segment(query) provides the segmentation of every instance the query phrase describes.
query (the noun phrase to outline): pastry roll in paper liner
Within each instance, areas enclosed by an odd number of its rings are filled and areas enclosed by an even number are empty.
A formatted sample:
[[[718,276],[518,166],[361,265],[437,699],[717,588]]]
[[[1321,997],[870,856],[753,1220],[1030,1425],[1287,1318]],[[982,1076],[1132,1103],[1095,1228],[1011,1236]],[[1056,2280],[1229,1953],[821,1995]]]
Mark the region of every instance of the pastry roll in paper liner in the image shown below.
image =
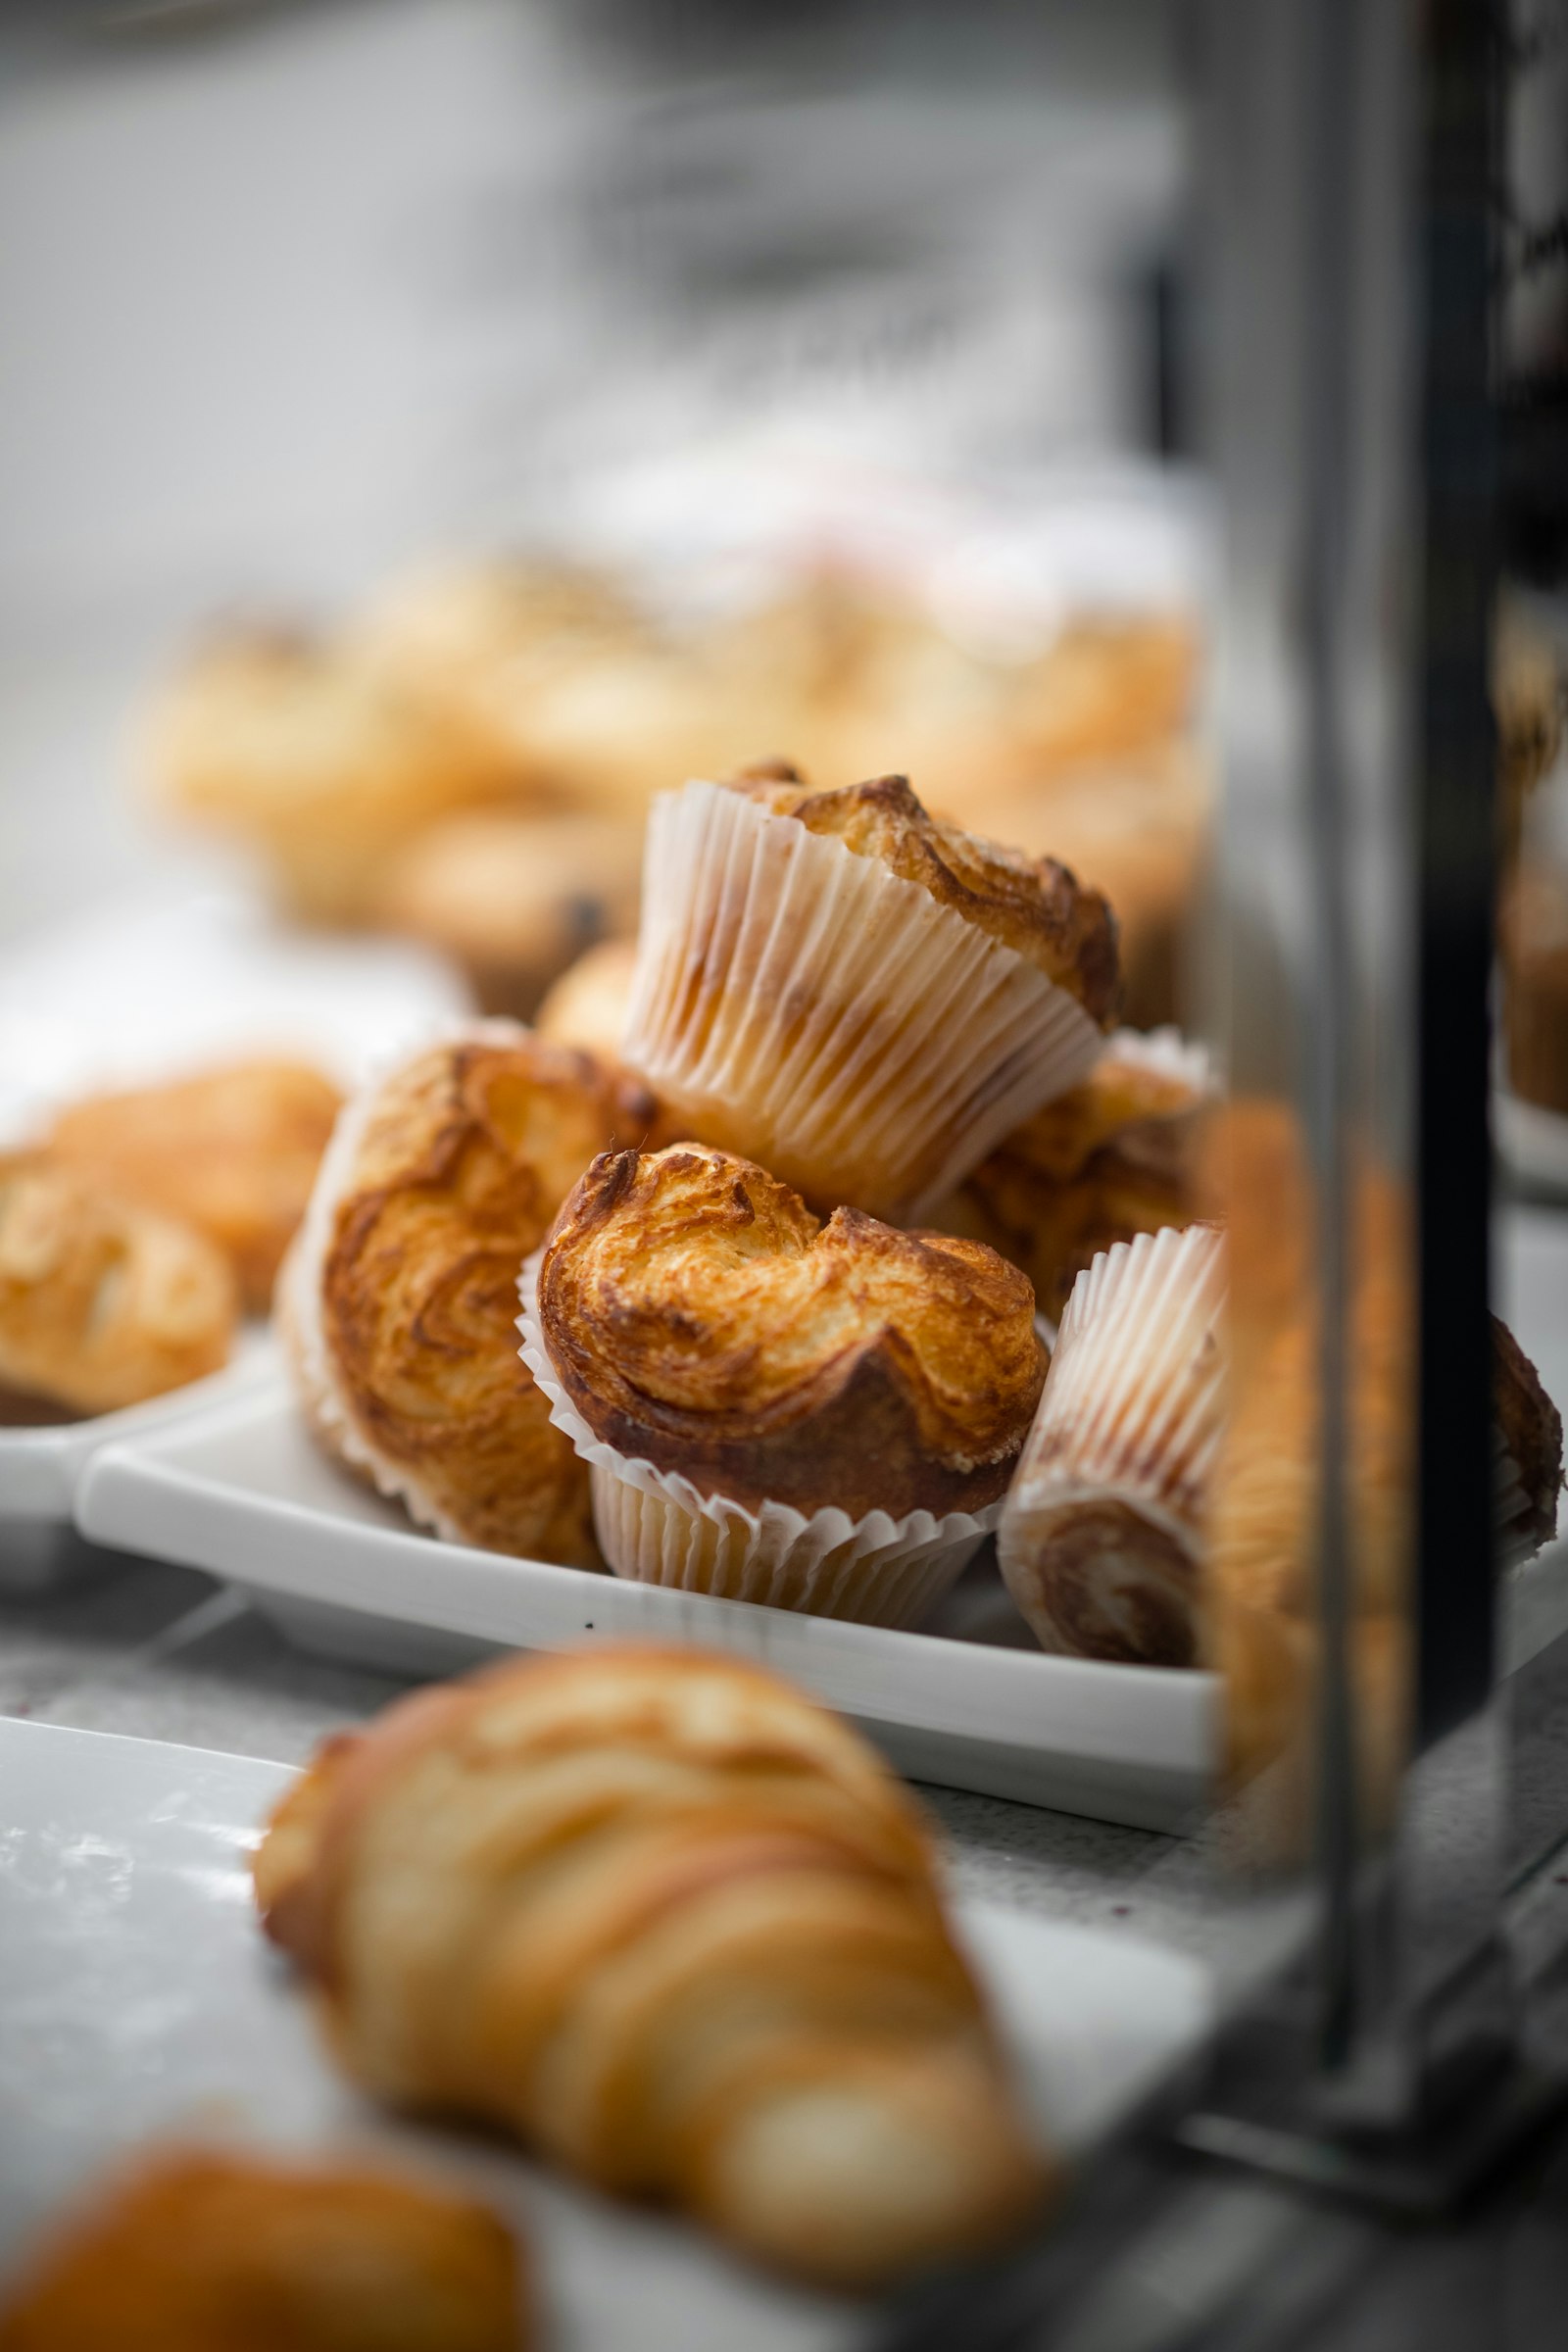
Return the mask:
[[[916,1221],[1032,1111],[1084,1077],[1104,1042],[1081,1004],[1025,958],[881,863],[718,785],[697,781],[655,800],[649,824],[638,955],[622,1045],[623,1058],[711,1141],[755,1159],[816,1201],[847,1201],[887,1219]]]
[[[1001,1503],[974,1514],[916,1511],[897,1519],[880,1510],[857,1520],[834,1506],[807,1515],[786,1504],[768,1501],[756,1510],[720,1495],[706,1495],[687,1478],[619,1452],[599,1439],[566,1397],[545,1346],[536,1299],[543,1249],[527,1259],[519,1281],[521,1355],[550,1405],[552,1419],[590,1466],[596,1531],[606,1558],[618,1578],[892,1628],[915,1625],[956,1582],[980,1543],[999,1523]]]
[[[367,1440],[343,1398],[326,1343],[321,1312],[323,1278],[337,1211],[357,1161],[365,1132],[387,1081],[420,1054],[446,1044],[469,1044],[514,1048],[531,1033],[508,1018],[442,1023],[395,1054],[343,1106],[318,1168],[310,1203],[281,1268],[276,1293],[276,1313],[306,1416],[328,1448],[370,1481],[380,1494],[402,1504],[416,1524],[449,1542],[467,1544],[473,1540],[430,1499],[416,1478]]]
[[[1099,1254],[1073,1287],[1039,1409],[1004,1507],[999,1539],[1000,1565],[1012,1597],[1047,1649],[1132,1662],[1189,1665],[1198,1657],[1198,1584],[1202,1513],[1223,1432],[1223,1365],[1216,1326],[1225,1296],[1223,1236],[1209,1225],[1142,1235]]]

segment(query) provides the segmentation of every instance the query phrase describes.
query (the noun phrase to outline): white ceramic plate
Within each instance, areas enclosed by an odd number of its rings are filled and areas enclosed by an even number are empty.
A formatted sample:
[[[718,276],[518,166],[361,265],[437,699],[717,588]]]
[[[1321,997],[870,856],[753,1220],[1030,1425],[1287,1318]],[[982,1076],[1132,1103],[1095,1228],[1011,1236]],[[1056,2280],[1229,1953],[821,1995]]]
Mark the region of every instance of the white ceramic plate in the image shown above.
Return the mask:
[[[47,1541],[50,1532],[70,1527],[78,1481],[93,1455],[103,1445],[155,1433],[188,1413],[231,1401],[259,1382],[276,1378],[275,1345],[265,1325],[244,1328],[231,1362],[219,1372],[131,1407],[67,1422],[0,1427],[0,1526],[6,1533],[0,1544],[0,1590],[37,1589],[53,1581],[60,1553]]]
[[[251,1759],[0,1719],[0,1785],[7,1794],[0,1847],[0,2265],[11,2264],[46,2216],[129,2147],[158,2132],[221,2134],[317,2152],[349,2148],[464,2179],[526,2233],[552,2322],[544,2340],[565,2352],[845,2352],[874,2335],[874,2312],[765,2282],[676,2223],[611,2205],[544,2175],[518,2155],[380,2118],[328,2071],[298,1991],[256,1929],[244,1858],[257,1825],[290,1776],[285,1768]],[[1069,2157],[1092,2146],[1200,2041],[1210,2014],[1208,1981],[1195,1962],[1149,1945],[979,1906],[962,1906],[959,1923],[997,2003],[1041,2130]]]
[[[999,1588],[960,1587],[932,1631],[913,1634],[853,1625],[656,1588],[442,1543],[412,1529],[399,1510],[324,1460],[310,1441],[284,1383],[276,1380],[211,1413],[102,1449],[78,1488],[76,1524],[89,1540],[214,1571],[239,1587],[302,1645],[411,1673],[448,1673],[493,1647],[548,1647],[624,1635],[695,1641],[754,1656],[783,1671],[858,1721],[910,1776],[1146,1828],[1181,1829],[1205,1800],[1217,1745],[1217,1693],[1209,1676],[1047,1656],[1040,1653]]]

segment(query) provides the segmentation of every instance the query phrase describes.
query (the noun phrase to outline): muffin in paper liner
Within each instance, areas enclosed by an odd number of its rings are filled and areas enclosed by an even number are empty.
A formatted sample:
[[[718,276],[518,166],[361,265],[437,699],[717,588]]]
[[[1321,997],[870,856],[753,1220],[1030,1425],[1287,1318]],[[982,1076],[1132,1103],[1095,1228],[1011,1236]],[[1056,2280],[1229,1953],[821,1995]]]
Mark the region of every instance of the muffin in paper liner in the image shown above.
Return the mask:
[[[923,1509],[898,1519],[878,1510],[858,1520],[832,1506],[807,1516],[790,1505],[767,1501],[757,1511],[719,1495],[705,1495],[691,1481],[616,1450],[599,1439],[566,1397],[546,1348],[538,1315],[537,1287],[543,1248],[526,1260],[519,1282],[521,1355],[550,1407],[552,1420],[590,1465],[596,1532],[609,1565],[624,1579],[884,1627],[916,1625],[957,1579],[983,1538],[998,1525],[1003,1505],[937,1518]]]
[[[1063,1316],[1042,1401],[1003,1512],[998,1554],[1007,1588],[1046,1649],[1129,1662],[1188,1666],[1199,1657],[1198,1592],[1203,1504],[1223,1433],[1223,1363],[1217,1329],[1225,1293],[1223,1235],[1210,1225],[1141,1235],[1099,1255],[1077,1282]]]
[[[697,780],[656,800],[649,822],[639,953],[622,1044],[623,1058],[709,1140],[756,1159],[815,1201],[845,1200],[892,1221],[916,1221],[1024,1117],[1083,1076],[1102,1048],[1102,1030],[1074,997],[1016,952],[884,864],[720,786]]]

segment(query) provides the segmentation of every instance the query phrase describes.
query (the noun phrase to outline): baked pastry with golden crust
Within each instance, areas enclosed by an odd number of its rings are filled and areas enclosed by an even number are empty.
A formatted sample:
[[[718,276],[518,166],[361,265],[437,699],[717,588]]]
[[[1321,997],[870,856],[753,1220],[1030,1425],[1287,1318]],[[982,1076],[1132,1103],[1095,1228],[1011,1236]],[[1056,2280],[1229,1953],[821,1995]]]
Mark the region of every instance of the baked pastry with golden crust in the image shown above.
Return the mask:
[[[548,1042],[587,1050],[609,1064],[618,1060],[637,955],[635,939],[607,939],[583,953],[552,985],[539,1006],[534,1023],[536,1033]]]
[[[755,1158],[824,1207],[844,1201],[902,1222],[918,1222],[1013,1125],[1081,1077],[1096,1058],[1116,992],[1115,925],[1103,902],[1052,860],[1029,860],[929,817],[903,777],[816,795],[793,776],[754,774],[661,796],[651,814],[639,954],[623,1048],[625,1058],[703,1139]]]
[[[356,1100],[340,1122],[281,1288],[284,1327],[306,1408],[322,1443],[448,1539],[522,1555],[596,1566],[585,1468],[556,1428],[515,1348],[516,1273],[587,1162],[605,1148],[641,1137],[652,1110],[638,1090],[575,1052],[544,1046],[514,1024],[494,1021],[418,1054]]]
[[[807,1512],[832,1504],[850,1513],[980,1510],[1004,1494],[1045,1377],[1027,1283],[984,1245],[932,1234],[903,1232],[842,1207],[824,1225],[792,1190],[756,1165],[709,1148],[677,1145],[656,1153],[624,1152],[596,1159],[565,1201],[552,1231],[538,1277],[538,1312],[544,1343],[568,1398],[596,1435],[613,1447],[750,1506],[780,1500]]]
[[[813,836],[840,841],[857,856],[876,860],[1023,957],[1077,1000],[1098,1025],[1105,1027],[1117,1006],[1119,979],[1115,923],[1102,896],[1080,886],[1071,872],[1051,857],[1035,858],[988,841],[927,812],[904,775],[888,775],[840,790],[814,791],[799,777],[783,780],[750,771],[735,776],[726,786],[775,814],[792,817]]]
[[[41,1144],[50,1160],[78,1169],[124,1197],[185,1220],[207,1234],[229,1257],[248,1312],[266,1313],[277,1268],[302,1215],[342,1099],[319,1072],[294,1062],[256,1059],[174,1082],[88,1098],[65,1109]]]
[[[1505,1324],[1494,1315],[1494,1404],[1499,1459],[1504,1472],[1505,1490],[1499,1494],[1499,1528],[1505,1558],[1529,1556],[1554,1538],[1563,1482],[1563,1434],[1561,1414],[1544,1390],[1537,1370]]]
[[[1041,1313],[1057,1321],[1078,1276],[1100,1253],[1142,1233],[1183,1227],[1197,1214],[1197,1132],[1209,1092],[1200,1057],[1167,1034],[1151,1039],[1120,1031],[1084,1081],[1044,1107],[998,1146],[935,1215],[937,1224],[985,1239],[1031,1277]]]
[[[255,1859],[257,1892],[267,1927],[315,1985],[334,2054],[376,2096],[499,2124],[603,2190],[672,2200],[761,2261],[837,2285],[863,2286],[1001,2240],[1039,2203],[1046,2175],[1022,2129],[981,1995],[943,1917],[924,1821],[904,1788],[854,1731],[770,1675],[708,1651],[603,1645],[576,1655],[516,1659],[392,1706],[365,1732],[332,1740],[281,1804]]]
[[[448,818],[419,833],[390,863],[379,897],[379,915],[388,927],[421,939],[459,961],[483,1011],[522,1017],[532,1014],[546,986],[591,942],[635,930],[642,854],[641,826],[606,817],[547,812],[476,811]]]
[[[0,1382],[24,1396],[49,1399],[69,1413],[95,1414],[134,1404],[217,1370],[227,1360],[235,1333],[237,1302],[228,1263],[210,1241],[190,1227],[113,1197],[73,1171],[24,1158],[0,1161]]]
[[[519,2352],[523,2345],[515,2247],[493,2214],[466,2198],[362,2168],[306,2166],[234,2154],[190,2150],[152,2156],[103,2193],[32,2260],[0,2313],[0,2352]]]
[[[358,659],[342,646],[300,628],[252,628],[217,636],[165,687],[146,717],[144,761],[159,804],[185,818],[230,832],[262,852],[289,909],[313,920],[354,922],[372,913],[382,864],[389,851],[426,823],[458,808],[515,794],[516,774],[456,713]]]

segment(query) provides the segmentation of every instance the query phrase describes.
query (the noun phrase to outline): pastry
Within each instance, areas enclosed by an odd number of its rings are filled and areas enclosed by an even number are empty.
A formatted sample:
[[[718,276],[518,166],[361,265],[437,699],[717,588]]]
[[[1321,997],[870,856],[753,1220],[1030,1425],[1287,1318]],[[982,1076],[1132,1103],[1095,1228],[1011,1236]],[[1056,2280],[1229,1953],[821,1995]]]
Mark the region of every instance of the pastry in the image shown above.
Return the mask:
[[[260,1060],[236,1064],[172,1083],[88,1098],[64,1111],[40,1146],[53,1161],[74,1167],[152,1208],[182,1218],[208,1235],[229,1256],[247,1311],[264,1315],[283,1251],[302,1215],[341,1101],[335,1088],[316,1071],[296,1063]]]
[[[913,1801],[854,1731],[767,1673],[707,1651],[602,1645],[578,1654],[515,1659],[394,1705],[366,1731],[331,1740],[280,1804],[254,1862],[267,1932],[294,1957],[317,1992],[332,2051],[378,2097],[506,2128],[604,2191],[672,2200],[761,2261],[836,2285],[865,2285],[1000,2241],[1040,2202],[1044,2170],[1027,2143],[979,1990],[944,1921],[925,1827]]]
[[[949,804],[972,828],[1055,856],[1104,894],[1116,911],[1122,980],[1121,1018],[1143,1030],[1184,1018],[1189,933],[1199,900],[1213,819],[1213,794],[1208,774],[1190,743],[1175,740],[1153,743],[1112,764],[1096,763],[981,786]]]
[[[488,2210],[462,2197],[377,2172],[194,2149],[154,2155],[107,2188],[31,2260],[0,2310],[0,2352],[520,2352],[518,2255],[507,2231]]]
[[[455,1542],[580,1565],[596,1565],[586,1474],[515,1353],[516,1273],[586,1163],[608,1146],[640,1139],[652,1110],[637,1091],[581,1054],[542,1045],[514,1024],[492,1021],[419,1054],[357,1098],[341,1118],[279,1290],[284,1332],[308,1416],[324,1446],[403,1503],[416,1521]]]
[[[635,930],[642,853],[641,827],[605,817],[520,812],[465,812],[417,834],[390,863],[378,900],[378,917],[387,927],[420,938],[461,963],[482,1010],[521,1017],[531,1015],[547,986],[592,942]]]
[[[154,795],[171,811],[236,836],[264,854],[286,906],[309,919],[353,922],[369,916],[387,854],[417,829],[458,808],[515,794],[517,777],[454,712],[380,673],[337,644],[305,631],[254,629],[223,634],[192,657],[164,690],[147,718],[144,758]]]
[[[982,1244],[902,1231],[842,1207],[823,1225],[795,1192],[756,1165],[707,1147],[675,1146],[657,1152],[618,1152],[595,1160],[563,1206],[537,1267],[524,1278],[524,1348],[561,1422],[594,1464],[595,1524],[617,1574],[808,1611],[885,1623],[910,1622],[956,1577],[1004,1492],[1045,1377],[1028,1283]]]
[[[71,1170],[23,1157],[0,1162],[0,1382],[27,1397],[51,1400],[70,1414],[95,1414],[134,1404],[215,1371],[227,1360],[236,1331],[237,1303],[229,1265],[210,1240],[188,1226],[114,1197]]]
[[[618,1058],[637,954],[636,940],[615,938],[592,946],[556,980],[539,1005],[534,1024],[537,1035],[555,1044],[578,1047],[611,1063]]]
[[[1561,1414],[1544,1390],[1537,1370],[1501,1318],[1493,1317],[1494,1440],[1498,1473],[1496,1507],[1500,1564],[1507,1567],[1533,1555],[1555,1537],[1563,1474],[1563,1432]]]
[[[1058,1319],[1077,1276],[1102,1252],[1137,1234],[1187,1224],[1194,1217],[1197,1129],[1209,1095],[1206,1057],[1169,1031],[1148,1037],[1124,1030],[1114,1035],[1085,1080],[1044,1107],[999,1145],[951,1199],[932,1210],[934,1224],[987,1240],[1030,1276],[1042,1314]]]
[[[1030,860],[930,818],[902,776],[818,795],[794,778],[746,776],[661,796],[651,815],[638,962],[624,1043],[625,1059],[705,1139],[756,1158],[823,1206],[843,1202],[908,1221],[955,1187],[994,1143],[1090,1068],[1116,1004],[1116,926],[1103,901],[1050,859]]]
[[[1200,1584],[1205,1508],[1224,1427],[1224,1385],[1219,1324],[1224,1298],[1223,1236],[1212,1226],[1197,1225],[1116,1243],[1078,1279],[1060,1328],[1045,1394],[1004,1510],[997,1548],[1004,1581],[1045,1648],[1124,1662],[1188,1667],[1201,1655]]]

